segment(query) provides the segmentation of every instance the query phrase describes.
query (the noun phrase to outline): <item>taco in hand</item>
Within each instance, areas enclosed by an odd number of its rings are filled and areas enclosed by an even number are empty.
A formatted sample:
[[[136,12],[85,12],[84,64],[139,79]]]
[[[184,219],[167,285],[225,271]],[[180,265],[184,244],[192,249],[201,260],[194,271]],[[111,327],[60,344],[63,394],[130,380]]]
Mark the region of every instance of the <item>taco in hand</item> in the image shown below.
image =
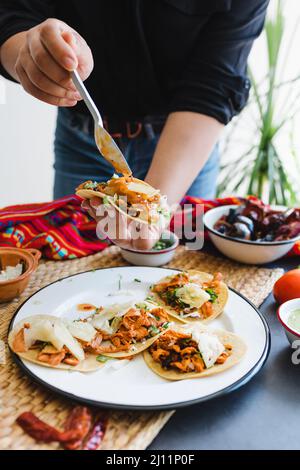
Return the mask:
[[[116,174],[112,179],[105,183],[100,183],[88,181],[79,186],[76,191],[76,194],[84,199],[90,199],[94,197],[100,198],[104,205],[111,206],[132,220],[145,224],[159,224],[166,225],[170,218],[170,212],[167,205],[165,197],[161,196],[160,192],[141,180],[131,177],[119,177]]]
[[[246,351],[246,347],[242,339],[235,334],[220,330],[214,331],[195,325],[188,325],[180,327],[173,327],[157,339],[144,354],[144,360],[151,370],[160,376],[168,380],[180,380],[204,377],[223,372],[238,363],[242,358]]]
[[[167,308],[169,314],[184,323],[199,321],[203,323],[207,323],[211,321],[221,314],[226,304],[228,297],[228,288],[222,280],[222,276],[219,272],[214,275],[198,271],[191,270],[186,272],[182,272],[174,275],[168,276],[152,286],[151,288],[153,300]]]
[[[9,335],[8,340],[11,350],[21,358],[37,364],[52,368],[68,370],[75,370],[83,372],[89,372],[97,369],[103,366],[98,360],[91,346],[97,344],[97,331],[92,325],[82,322],[67,322],[57,317],[46,315],[38,315],[27,318],[13,328]]]
[[[170,327],[169,317],[167,312],[163,308],[148,302],[133,305],[122,310],[118,305],[117,311],[115,306],[109,307],[105,309],[99,309],[97,313],[91,317],[91,323],[98,331],[102,338],[96,350],[97,354],[110,357],[121,358],[130,357],[138,354],[146,349],[162,334]]]

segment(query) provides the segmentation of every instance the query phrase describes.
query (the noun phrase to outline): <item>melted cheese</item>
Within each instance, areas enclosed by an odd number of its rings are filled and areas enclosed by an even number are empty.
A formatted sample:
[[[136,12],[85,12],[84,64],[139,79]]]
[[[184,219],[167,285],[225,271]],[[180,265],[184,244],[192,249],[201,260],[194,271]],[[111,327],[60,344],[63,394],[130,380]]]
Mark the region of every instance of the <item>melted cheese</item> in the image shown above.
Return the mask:
[[[81,346],[71,334],[68,330],[64,323],[59,319],[54,321],[40,319],[35,322],[31,324],[30,328],[24,330],[24,336],[26,347],[28,348],[33,345],[35,341],[41,341],[51,343],[59,352],[65,345],[71,353],[79,360],[84,360],[85,357],[84,352]]]
[[[86,322],[79,321],[75,321],[73,322],[68,322],[66,326],[71,334],[71,335],[77,339],[90,343],[94,338],[97,332],[96,330],[90,323]]]
[[[209,368],[213,366],[218,358],[225,350],[224,346],[216,335],[206,332],[200,332],[196,330],[193,330],[192,335],[193,339],[197,342],[199,350],[201,354],[206,367]]]
[[[186,304],[193,308],[199,308],[205,303],[210,300],[210,295],[205,291],[197,284],[193,283],[187,283],[182,287],[177,290],[176,296]]]
[[[113,334],[117,328],[119,322],[115,321],[110,324],[110,321],[114,319],[121,319],[126,313],[132,305],[132,303],[127,303],[122,305],[116,304],[106,307],[101,311],[90,318],[92,318],[91,322],[94,328],[104,331],[110,334]]]
[[[148,195],[146,196],[151,197],[158,193],[159,192],[149,185],[141,181],[142,182],[129,182],[127,186],[128,190],[136,193],[143,194]]]

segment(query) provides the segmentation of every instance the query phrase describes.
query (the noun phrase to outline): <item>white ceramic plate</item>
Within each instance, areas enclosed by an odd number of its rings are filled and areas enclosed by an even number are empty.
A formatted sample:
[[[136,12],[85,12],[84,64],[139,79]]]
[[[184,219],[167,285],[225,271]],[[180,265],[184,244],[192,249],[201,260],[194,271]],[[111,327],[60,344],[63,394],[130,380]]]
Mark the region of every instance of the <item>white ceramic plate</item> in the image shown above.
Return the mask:
[[[248,346],[247,353],[241,362],[225,372],[207,378],[170,382],[154,374],[145,364],[142,357],[137,357],[119,370],[115,370],[111,364],[98,371],[87,374],[50,369],[21,360],[14,355],[15,360],[32,379],[51,390],[78,401],[97,406],[113,408],[144,409],[161,409],[176,408],[207,400],[233,390],[246,383],[260,370],[268,356],[270,344],[270,333],[266,322],[256,308],[247,299],[230,289],[229,301],[223,314],[209,325],[213,328],[224,328],[241,336]],[[78,318],[77,304],[90,303],[98,306],[144,299],[151,285],[165,276],[177,272],[169,269],[142,267],[121,267],[104,269],[74,275],[52,284],[34,294],[17,311],[11,323],[10,328],[26,317],[41,314],[51,314],[59,317]],[[120,279],[122,279],[121,295],[113,296],[109,295],[118,292]],[[129,296],[126,291],[134,291],[134,297]],[[135,279],[143,281],[138,283]]]

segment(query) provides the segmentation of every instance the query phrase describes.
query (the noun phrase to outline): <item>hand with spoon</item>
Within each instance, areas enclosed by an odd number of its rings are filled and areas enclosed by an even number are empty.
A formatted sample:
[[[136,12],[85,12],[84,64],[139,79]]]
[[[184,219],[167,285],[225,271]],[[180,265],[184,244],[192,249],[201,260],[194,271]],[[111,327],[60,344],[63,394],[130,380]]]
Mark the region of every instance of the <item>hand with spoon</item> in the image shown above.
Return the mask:
[[[93,70],[94,65],[92,53],[85,40],[72,28],[62,21],[55,19],[49,19],[25,32],[18,33],[10,38],[1,49],[1,62],[5,64],[6,69],[14,79],[20,82],[26,92],[38,99],[49,104],[61,107],[74,107],[81,98],[75,87],[69,73],[76,69],[83,80],[87,79]]]

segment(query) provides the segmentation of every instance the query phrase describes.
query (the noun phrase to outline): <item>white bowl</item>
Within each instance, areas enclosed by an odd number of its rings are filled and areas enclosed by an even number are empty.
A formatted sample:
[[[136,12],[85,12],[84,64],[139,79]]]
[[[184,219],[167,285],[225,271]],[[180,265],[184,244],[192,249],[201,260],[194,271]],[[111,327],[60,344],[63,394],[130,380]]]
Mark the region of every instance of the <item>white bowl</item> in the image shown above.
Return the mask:
[[[126,249],[122,248],[121,253],[122,257],[128,262],[134,265],[139,266],[144,266],[157,267],[162,266],[170,262],[173,258],[175,254],[175,251],[179,244],[179,240],[177,236],[171,232],[167,231],[162,235],[166,238],[169,239],[173,242],[172,246],[160,251],[155,250],[141,251],[143,250]]]
[[[287,337],[292,346],[294,341],[300,340],[300,332],[298,332],[292,328],[287,324],[288,318],[292,311],[293,311],[300,308],[300,298],[296,298],[288,301],[284,303],[278,308],[277,313],[278,318],[284,329]]]
[[[295,242],[300,239],[300,235],[292,239],[280,241],[268,242],[261,242],[237,239],[220,233],[216,230],[214,228],[215,223],[223,216],[228,214],[230,209],[238,207],[237,205],[228,205],[214,208],[208,211],[204,216],[204,225],[208,232],[211,240],[221,253],[234,260],[248,264],[265,264],[276,260],[287,254],[292,248]]]

